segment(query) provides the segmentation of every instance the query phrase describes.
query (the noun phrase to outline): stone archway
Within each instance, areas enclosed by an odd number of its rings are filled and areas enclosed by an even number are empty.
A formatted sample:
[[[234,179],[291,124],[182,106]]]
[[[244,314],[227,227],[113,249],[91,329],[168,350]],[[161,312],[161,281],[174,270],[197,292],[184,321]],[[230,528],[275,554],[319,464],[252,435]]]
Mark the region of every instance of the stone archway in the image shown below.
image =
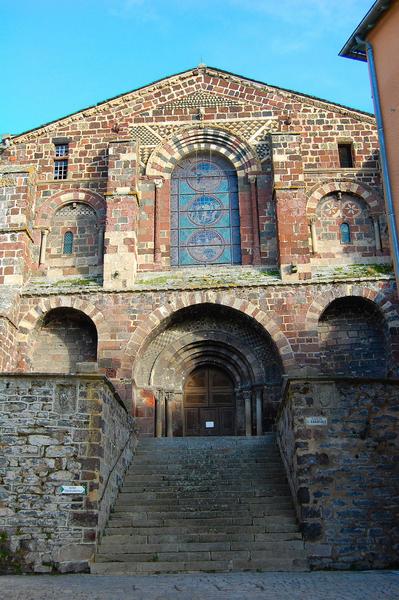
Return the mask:
[[[254,320],[238,310],[216,304],[203,303],[177,311],[154,332],[143,345],[134,363],[133,374],[136,391],[136,417],[143,426],[142,431],[150,435],[163,436],[181,436],[185,434],[185,418],[183,396],[186,380],[198,368],[223,370],[230,379],[234,388],[234,425],[229,434],[242,435],[260,434],[271,427],[280,398],[283,367],[278,350],[270,335]],[[214,425],[219,432],[224,430],[220,422]],[[198,430],[204,432],[202,423]]]

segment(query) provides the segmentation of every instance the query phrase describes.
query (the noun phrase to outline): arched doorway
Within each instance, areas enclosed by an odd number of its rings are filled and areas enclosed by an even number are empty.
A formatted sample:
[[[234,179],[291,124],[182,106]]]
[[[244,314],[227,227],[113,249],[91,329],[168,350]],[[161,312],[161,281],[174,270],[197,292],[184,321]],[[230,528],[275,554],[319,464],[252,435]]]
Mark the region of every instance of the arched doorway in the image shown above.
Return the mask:
[[[184,436],[196,436],[235,435],[235,409],[234,386],[232,381],[228,374],[222,368],[211,366],[203,366],[193,370],[189,375],[184,386],[183,402],[184,412]]]
[[[165,436],[206,435],[259,435],[272,429],[281,395],[282,365],[278,350],[268,333],[252,318],[235,309],[217,304],[204,303],[181,309],[165,320],[144,346],[134,364],[135,396],[135,412],[142,431],[147,435]],[[214,424],[207,427],[207,421]]]

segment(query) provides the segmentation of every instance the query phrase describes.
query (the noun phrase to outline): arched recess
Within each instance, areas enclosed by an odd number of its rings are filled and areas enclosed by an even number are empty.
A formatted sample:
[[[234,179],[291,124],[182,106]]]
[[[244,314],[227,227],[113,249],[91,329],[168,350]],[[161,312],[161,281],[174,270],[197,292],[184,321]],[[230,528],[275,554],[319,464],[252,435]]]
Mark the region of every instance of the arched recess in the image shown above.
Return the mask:
[[[97,342],[101,343],[102,340],[109,339],[109,333],[108,324],[102,313],[94,305],[87,301],[79,298],[64,296],[66,297],[53,297],[41,299],[39,303],[28,311],[21,319],[18,326],[18,339],[20,355],[23,359],[21,367],[27,370],[32,370],[32,342],[35,333],[44,321],[46,314],[55,309],[73,309],[84,315],[93,322],[97,332]]]
[[[352,194],[359,197],[367,204],[371,216],[377,216],[383,209],[383,201],[381,196],[374,190],[363,184],[349,180],[344,179],[340,180],[327,181],[321,185],[319,184],[311,189],[308,195],[308,199],[306,209],[307,218],[310,220],[315,218],[317,206],[322,198],[327,195],[335,192],[339,192],[348,194]]]
[[[106,205],[103,197],[95,191],[84,189],[73,189],[71,190],[58,192],[52,196],[45,199],[36,213],[36,226],[40,228],[47,228],[53,214],[64,205],[69,203],[78,202],[86,204],[93,208],[96,212],[101,225],[105,222]]]
[[[159,403],[167,397],[172,398],[174,435],[182,435],[184,431],[183,389],[188,376],[196,369],[202,367],[208,369],[217,368],[227,373],[234,385],[236,400],[234,434],[252,433],[256,423],[256,431],[263,431],[271,427],[280,401],[283,369],[282,356],[271,336],[258,321],[238,309],[215,303],[197,303],[178,309],[154,326],[141,345],[133,363],[133,377],[136,394],[136,416],[145,424],[147,432],[152,434],[154,429],[154,403],[147,403],[148,398],[154,397],[157,404],[156,415],[165,423]],[[249,417],[244,408],[244,402],[250,402]],[[257,407],[256,420],[254,414],[256,402]],[[222,431],[217,426],[215,431]],[[165,425],[159,427],[164,431]]]
[[[233,295],[226,292],[217,293],[212,291],[199,291],[197,292],[183,292],[175,299],[166,304],[160,306],[148,315],[143,316],[130,338],[126,348],[123,367],[126,371],[132,363],[140,354],[144,345],[153,336],[160,325],[166,326],[173,314],[180,309],[201,304],[215,304],[228,307],[243,313],[253,319],[264,328],[275,344],[280,354],[285,373],[289,373],[295,365],[295,358],[289,341],[278,325],[278,317],[271,311],[265,312],[251,302]]]
[[[92,320],[82,312],[73,308],[53,308],[43,316],[38,324],[31,339],[31,360],[33,372],[68,373],[77,373],[79,363],[97,363],[97,345],[98,339],[97,330]]]
[[[314,300],[308,310],[305,323],[305,328],[308,336],[316,341],[319,337],[319,323],[322,316],[333,302],[340,299],[351,298],[366,301],[375,307],[375,314],[381,316],[380,324],[384,331],[387,360],[387,374],[397,376],[399,372],[398,358],[399,354],[399,315],[395,307],[381,291],[365,287],[348,285],[319,294]]]
[[[317,332],[317,325],[321,315],[330,303],[339,298],[350,296],[364,298],[376,304],[383,315],[388,328],[394,330],[399,327],[399,315],[395,307],[380,290],[376,290],[365,286],[359,286],[347,285],[330,289],[330,290],[319,294],[315,297],[307,312],[305,323],[305,327],[308,335],[312,335]]]
[[[196,126],[198,127],[191,127],[174,135],[167,141],[159,145],[152,153],[147,164],[146,175],[153,178],[158,177],[169,179],[176,164],[182,157],[191,153],[203,151],[214,151],[223,155],[231,161],[239,177],[248,174],[261,172],[261,164],[254,151],[248,143],[230,132],[220,128]]]
[[[356,377],[386,377],[388,372],[389,358],[389,342],[386,325],[382,313],[374,302],[357,296],[346,296],[336,299],[330,303],[322,313],[318,322],[318,334],[320,353],[320,365],[322,373],[332,375]]]

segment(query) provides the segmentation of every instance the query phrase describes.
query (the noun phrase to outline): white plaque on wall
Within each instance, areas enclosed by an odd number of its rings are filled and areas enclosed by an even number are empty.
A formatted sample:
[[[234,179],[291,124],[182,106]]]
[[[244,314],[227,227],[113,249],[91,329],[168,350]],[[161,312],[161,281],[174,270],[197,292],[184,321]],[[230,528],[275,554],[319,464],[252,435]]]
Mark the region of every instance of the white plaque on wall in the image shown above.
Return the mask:
[[[214,422],[215,421],[206,421],[205,426],[207,428],[213,428],[215,427]]]
[[[75,485],[77,486],[69,485],[62,485],[60,488],[60,493],[64,495],[76,494],[81,495],[86,495],[86,487],[82,485]]]
[[[305,424],[309,426],[326,426],[327,424],[327,419],[326,417],[318,416],[312,416],[310,417],[305,417]]]

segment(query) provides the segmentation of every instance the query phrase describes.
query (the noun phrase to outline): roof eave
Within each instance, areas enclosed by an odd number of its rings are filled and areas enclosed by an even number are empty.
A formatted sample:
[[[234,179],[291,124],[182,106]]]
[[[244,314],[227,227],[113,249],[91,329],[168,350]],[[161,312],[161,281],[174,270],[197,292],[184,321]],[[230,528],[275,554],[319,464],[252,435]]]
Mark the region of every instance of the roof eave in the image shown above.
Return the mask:
[[[395,0],[377,0],[372,6],[360,23],[351,35],[339,53],[339,56],[365,62],[367,61],[367,55],[363,46],[358,40],[365,40],[370,32],[376,25],[381,18],[389,9]]]

